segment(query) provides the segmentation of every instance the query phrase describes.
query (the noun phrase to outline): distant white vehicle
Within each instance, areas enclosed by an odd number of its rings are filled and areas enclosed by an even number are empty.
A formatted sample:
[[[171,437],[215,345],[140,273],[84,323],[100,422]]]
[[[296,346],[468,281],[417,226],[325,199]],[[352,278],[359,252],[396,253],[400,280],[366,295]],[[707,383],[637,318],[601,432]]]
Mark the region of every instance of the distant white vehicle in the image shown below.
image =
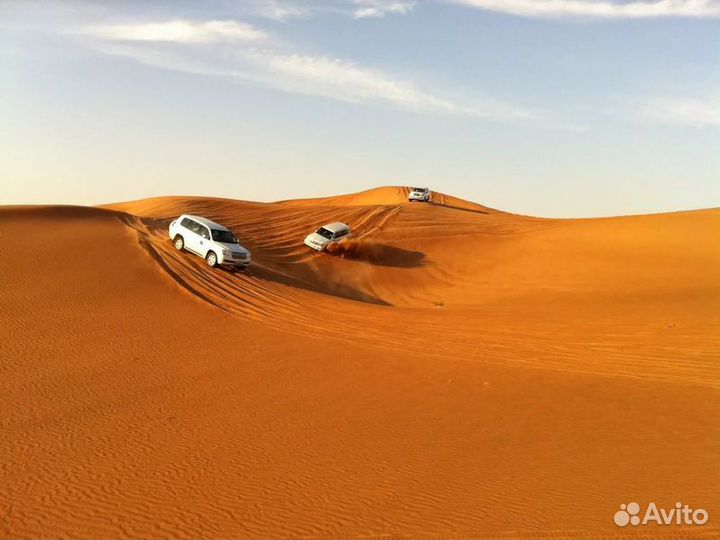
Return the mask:
[[[425,202],[429,202],[431,194],[430,190],[425,187],[412,187],[408,195],[408,200],[411,202],[416,201]]]
[[[244,269],[251,263],[250,251],[241,246],[231,231],[225,227],[205,218],[183,214],[169,225],[169,236],[177,250],[188,250],[204,258],[208,266],[213,267],[220,265]]]
[[[305,237],[304,244],[312,249],[319,251],[323,251],[327,249],[329,245],[351,237],[350,227],[342,222],[334,222],[321,227],[314,232]]]

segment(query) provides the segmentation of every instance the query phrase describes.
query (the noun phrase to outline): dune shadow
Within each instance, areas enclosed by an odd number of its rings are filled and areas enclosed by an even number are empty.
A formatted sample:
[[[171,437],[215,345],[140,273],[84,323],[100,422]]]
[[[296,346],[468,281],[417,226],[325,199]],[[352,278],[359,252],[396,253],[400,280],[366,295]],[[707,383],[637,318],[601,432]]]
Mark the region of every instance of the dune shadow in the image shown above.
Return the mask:
[[[41,219],[85,219],[96,218],[105,219],[112,218],[118,214],[116,211],[95,207],[68,205],[16,205],[0,207],[0,213],[4,218],[19,217],[25,218],[30,217]]]
[[[389,306],[391,304],[375,296],[343,283],[332,281],[325,281],[317,280],[310,282],[291,275],[286,274],[259,263],[251,267],[247,272],[248,276],[253,276],[258,278],[311,292],[325,295],[345,298],[350,300],[379,305]]]
[[[414,268],[423,266],[425,263],[425,254],[421,252],[409,250],[389,245],[360,240],[356,241],[350,241],[333,244],[327,249],[328,254],[346,259],[366,262],[373,265],[400,268]]]
[[[490,213],[489,211],[480,209],[468,208],[460,206],[445,202],[428,201],[426,204],[434,205],[461,211],[480,214],[489,215]]]

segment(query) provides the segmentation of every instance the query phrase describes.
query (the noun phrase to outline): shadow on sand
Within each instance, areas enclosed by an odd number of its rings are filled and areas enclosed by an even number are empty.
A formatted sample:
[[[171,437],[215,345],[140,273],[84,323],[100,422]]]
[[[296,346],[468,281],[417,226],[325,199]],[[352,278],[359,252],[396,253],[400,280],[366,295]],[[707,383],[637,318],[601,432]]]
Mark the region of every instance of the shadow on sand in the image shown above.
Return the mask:
[[[423,204],[427,204],[435,206],[439,206],[451,209],[465,212],[476,213],[480,214],[489,215],[490,213],[489,211],[477,208],[469,208],[461,206],[446,202],[439,202],[431,200]]]
[[[360,240],[350,240],[350,241],[329,245],[327,252],[331,255],[351,260],[361,261],[380,266],[400,268],[414,268],[423,266],[425,263],[425,254],[421,252],[408,250],[393,246]]]

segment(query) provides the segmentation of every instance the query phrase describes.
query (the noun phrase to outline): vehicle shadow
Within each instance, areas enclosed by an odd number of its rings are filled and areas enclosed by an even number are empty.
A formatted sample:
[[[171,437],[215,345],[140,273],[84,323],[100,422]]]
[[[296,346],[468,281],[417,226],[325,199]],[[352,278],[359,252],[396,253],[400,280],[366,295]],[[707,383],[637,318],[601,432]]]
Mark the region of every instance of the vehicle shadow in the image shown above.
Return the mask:
[[[409,250],[389,245],[360,240],[352,240],[330,245],[327,250],[328,254],[346,259],[366,262],[373,265],[400,268],[414,268],[424,266],[426,259],[425,254],[421,252]]]

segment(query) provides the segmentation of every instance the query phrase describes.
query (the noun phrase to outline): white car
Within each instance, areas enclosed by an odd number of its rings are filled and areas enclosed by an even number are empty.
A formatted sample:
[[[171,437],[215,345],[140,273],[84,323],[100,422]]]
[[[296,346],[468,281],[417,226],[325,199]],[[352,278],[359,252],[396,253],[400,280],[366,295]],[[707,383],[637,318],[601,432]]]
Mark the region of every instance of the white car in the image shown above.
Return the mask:
[[[177,250],[188,250],[204,258],[208,266],[213,267],[220,265],[244,269],[251,263],[251,253],[240,244],[231,231],[225,227],[205,218],[184,214],[179,217],[169,225],[169,236]]]
[[[312,249],[319,251],[325,251],[329,245],[351,237],[350,227],[342,222],[334,222],[321,227],[314,232],[305,237],[304,244]]]
[[[416,201],[425,202],[429,202],[431,194],[430,190],[428,188],[418,187],[412,187],[408,195],[408,201],[411,202]]]

